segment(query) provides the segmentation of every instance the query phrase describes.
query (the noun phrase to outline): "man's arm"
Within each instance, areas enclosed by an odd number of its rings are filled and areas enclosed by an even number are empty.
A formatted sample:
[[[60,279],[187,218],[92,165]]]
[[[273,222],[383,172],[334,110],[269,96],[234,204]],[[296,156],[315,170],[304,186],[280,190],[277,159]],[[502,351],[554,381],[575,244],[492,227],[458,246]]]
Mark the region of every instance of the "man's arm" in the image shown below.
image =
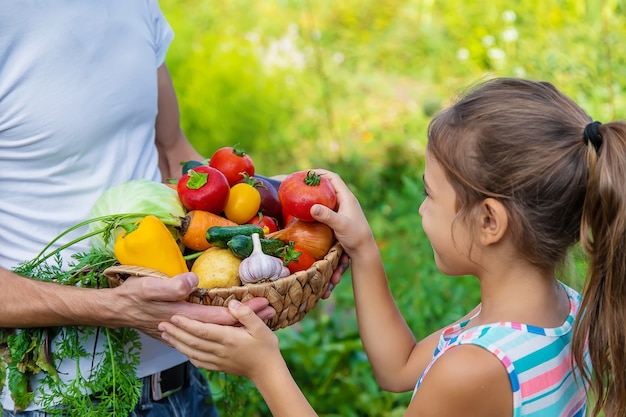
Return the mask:
[[[156,144],[159,154],[159,167],[161,171],[164,183],[170,178],[177,179],[181,177],[181,163],[190,160],[203,160],[204,158],[192,146],[183,132],[180,125],[180,115],[177,98],[169,72],[164,63],[158,70],[158,113],[155,126],[156,133],[155,138]]]
[[[2,310],[0,317],[0,327],[12,328],[39,327],[69,325],[78,325],[101,326],[113,328],[128,327],[140,330],[147,334],[160,339],[160,333],[157,329],[158,323],[178,314],[207,322],[231,325],[237,322],[225,308],[191,303],[182,300],[196,288],[199,280],[195,274],[187,273],[168,279],[147,277],[127,279],[123,285],[113,289],[90,289],[44,282],[22,277],[0,267],[0,303]],[[261,298],[255,298],[245,303],[264,319],[269,319],[275,314],[274,310],[268,307],[268,300]]]

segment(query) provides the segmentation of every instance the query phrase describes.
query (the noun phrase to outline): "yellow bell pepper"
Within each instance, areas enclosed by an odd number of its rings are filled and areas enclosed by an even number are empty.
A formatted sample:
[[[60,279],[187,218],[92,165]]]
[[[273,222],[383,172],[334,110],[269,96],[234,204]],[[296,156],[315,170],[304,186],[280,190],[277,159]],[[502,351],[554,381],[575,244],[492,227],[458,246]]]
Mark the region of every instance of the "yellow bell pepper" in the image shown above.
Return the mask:
[[[124,265],[133,265],[153,269],[172,276],[189,271],[186,262],[176,241],[163,222],[154,215],[148,215],[124,230],[117,238],[114,247],[114,255],[119,262]]]

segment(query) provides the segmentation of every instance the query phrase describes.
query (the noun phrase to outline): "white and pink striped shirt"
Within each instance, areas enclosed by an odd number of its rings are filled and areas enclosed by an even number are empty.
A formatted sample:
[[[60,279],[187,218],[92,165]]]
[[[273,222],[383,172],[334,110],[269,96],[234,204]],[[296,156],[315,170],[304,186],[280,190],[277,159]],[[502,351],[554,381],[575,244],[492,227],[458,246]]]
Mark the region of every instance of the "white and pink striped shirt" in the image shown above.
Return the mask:
[[[482,347],[498,358],[507,370],[513,393],[513,417],[538,417],[542,416],[567,417],[582,417],[586,414],[587,392],[577,367],[572,368],[571,341],[574,320],[580,306],[580,295],[574,290],[563,284],[570,301],[570,312],[565,322],[558,328],[544,328],[513,322],[502,322],[479,326],[466,329],[469,319],[451,326],[443,330],[432,360],[418,380],[415,391],[418,389],[425,375],[436,360],[448,350],[460,345],[474,345]],[[584,358],[590,367],[588,352]]]

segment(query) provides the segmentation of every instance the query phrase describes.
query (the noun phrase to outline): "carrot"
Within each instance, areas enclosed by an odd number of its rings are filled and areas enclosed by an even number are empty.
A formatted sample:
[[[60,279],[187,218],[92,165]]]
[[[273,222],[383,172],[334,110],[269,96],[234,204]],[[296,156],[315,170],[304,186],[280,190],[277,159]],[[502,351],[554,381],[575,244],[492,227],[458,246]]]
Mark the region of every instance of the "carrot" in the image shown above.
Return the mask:
[[[235,226],[237,224],[221,216],[207,211],[197,210],[192,210],[187,213],[185,217],[181,218],[181,223],[179,228],[180,234],[180,241],[187,248],[198,251],[203,251],[207,249],[211,246],[206,239],[206,234],[209,228],[215,226]]]

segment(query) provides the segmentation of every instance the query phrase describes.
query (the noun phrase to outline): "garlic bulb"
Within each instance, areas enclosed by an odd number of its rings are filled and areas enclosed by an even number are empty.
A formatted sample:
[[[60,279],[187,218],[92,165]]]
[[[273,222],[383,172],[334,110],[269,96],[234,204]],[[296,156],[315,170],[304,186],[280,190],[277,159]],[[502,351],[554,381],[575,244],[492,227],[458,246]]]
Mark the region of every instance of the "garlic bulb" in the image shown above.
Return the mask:
[[[269,280],[273,281],[279,278],[283,272],[283,267],[282,260],[276,257],[263,253],[261,245],[259,233],[255,233],[251,235],[253,243],[253,250],[250,256],[241,261],[239,268],[239,278],[243,284],[253,283],[261,281]]]

